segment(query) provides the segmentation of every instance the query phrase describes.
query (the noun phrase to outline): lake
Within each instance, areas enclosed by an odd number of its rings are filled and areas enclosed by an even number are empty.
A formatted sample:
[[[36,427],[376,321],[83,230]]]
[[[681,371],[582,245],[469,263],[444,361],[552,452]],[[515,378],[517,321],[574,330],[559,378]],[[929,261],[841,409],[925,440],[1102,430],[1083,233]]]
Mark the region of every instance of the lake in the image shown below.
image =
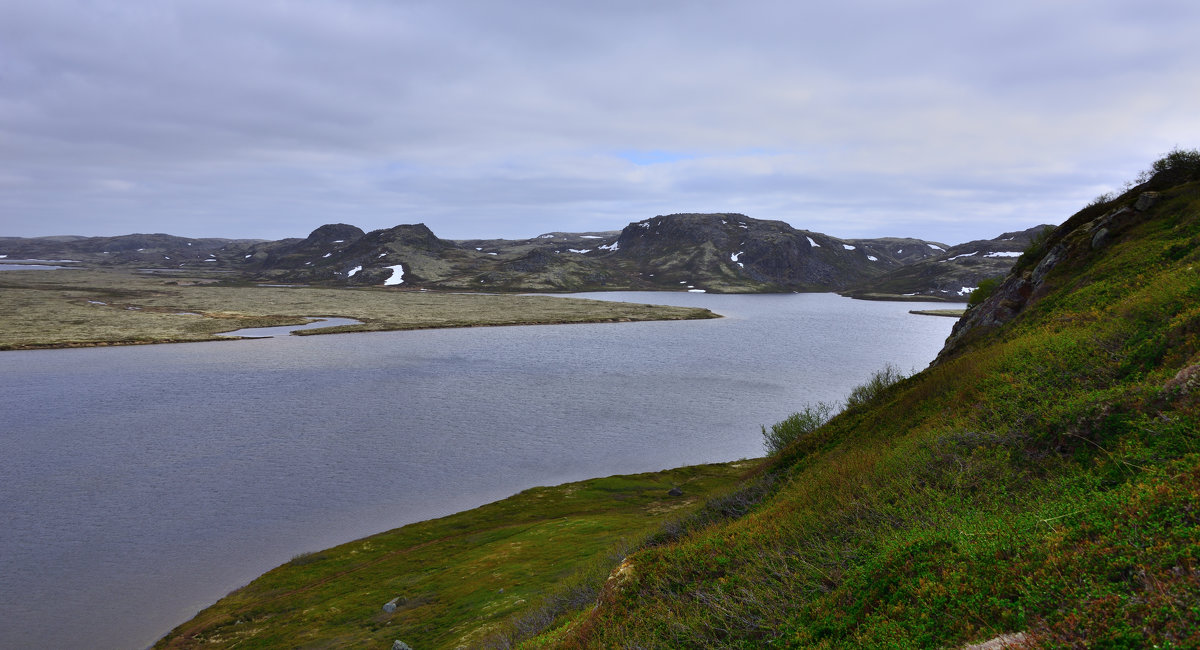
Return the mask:
[[[773,424],[808,402],[838,400],[887,362],[908,371],[923,368],[939,350],[955,319],[912,315],[909,309],[946,307],[942,303],[860,302],[830,294],[722,295],[685,293],[606,293],[584,297],[707,307],[727,317],[716,320],[427,330],[146,346],[0,352],[0,638],[0,647],[143,648],[223,595],[291,557],[408,523],[470,508],[536,485],[762,455],[760,426]]]

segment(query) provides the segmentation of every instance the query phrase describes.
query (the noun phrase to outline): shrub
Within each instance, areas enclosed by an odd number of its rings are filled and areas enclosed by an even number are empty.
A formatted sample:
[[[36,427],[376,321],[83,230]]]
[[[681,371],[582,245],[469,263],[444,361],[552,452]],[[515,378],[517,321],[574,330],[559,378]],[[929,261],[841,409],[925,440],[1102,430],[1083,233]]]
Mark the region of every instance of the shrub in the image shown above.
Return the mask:
[[[904,379],[906,375],[896,367],[889,363],[883,368],[875,372],[867,382],[854,388],[846,399],[846,409],[852,408],[871,402],[889,387]]]
[[[1027,268],[1031,268],[1041,261],[1048,249],[1048,245],[1055,228],[1045,228],[1034,237],[1029,245],[1017,260],[1011,273],[1019,273]]]
[[[1169,172],[1172,177],[1177,176],[1180,181],[1186,178],[1200,174],[1200,150],[1192,149],[1185,150],[1175,147],[1161,158],[1152,163],[1151,168],[1142,172],[1138,178],[1138,183],[1144,183],[1161,174],[1165,174]]]
[[[764,438],[764,446],[768,453],[772,455],[779,453],[793,441],[816,430],[826,423],[831,418],[835,411],[835,405],[823,402],[804,406],[802,410],[789,416],[782,421],[772,425],[769,430],[764,426],[761,431]]]
[[[980,281],[979,286],[970,293],[968,300],[968,306],[972,307],[983,302],[993,294],[1003,278],[997,277],[990,278]]]

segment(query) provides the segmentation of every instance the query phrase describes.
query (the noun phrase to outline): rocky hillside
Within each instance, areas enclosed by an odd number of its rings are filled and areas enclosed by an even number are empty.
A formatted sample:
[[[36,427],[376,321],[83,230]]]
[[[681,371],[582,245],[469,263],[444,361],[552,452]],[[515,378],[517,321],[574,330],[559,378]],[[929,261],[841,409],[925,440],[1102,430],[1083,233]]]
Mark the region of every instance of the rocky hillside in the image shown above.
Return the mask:
[[[968,644],[1032,648],[1200,647],[1200,428],[1200,191],[1200,152],[1175,152],[1155,164],[1146,181],[1114,199],[1086,207],[1027,252],[994,292],[967,312],[934,365],[909,379],[888,368],[848,395],[843,412],[824,425],[820,405],[808,405],[770,430],[779,451],[738,491],[710,503],[708,513],[668,523],[617,562],[588,605],[572,607],[548,600],[499,636],[496,643],[534,647],[964,647]]]
[[[965,302],[968,296],[986,280],[1005,276],[1014,263],[1039,235],[1055,227],[1050,225],[1041,225],[1022,231],[1004,233],[994,239],[973,241],[938,250],[936,255],[928,256],[885,275],[857,284],[843,293],[848,296],[866,299],[898,300],[902,299]]]
[[[978,296],[931,367],[909,378],[886,366],[837,404],[796,404],[798,413],[763,431],[771,457],[738,465],[741,480],[692,505],[663,503],[692,493],[639,477],[609,477],[601,485],[537,488],[505,501],[294,559],[226,598],[162,640],[159,647],[670,648],[1200,648],[1200,311],[1200,152],[1174,152],[1156,163],[1143,181],[1122,196],[1086,207],[1029,249],[988,297]],[[671,254],[656,242],[673,225],[650,220],[610,241],[636,261]],[[618,508],[645,504],[658,521],[636,536],[618,525]],[[698,219],[727,245],[742,246],[739,221]],[[518,588],[471,584],[481,576],[505,575]],[[812,237],[819,248],[836,242]]]
[[[69,259],[86,266],[135,268],[221,274],[229,281],[356,286],[386,285],[436,289],[507,291],[671,290],[727,292],[846,291],[855,296],[903,299],[899,294],[917,294],[923,299],[965,300],[964,288],[1006,270],[1029,239],[1028,231],[1010,237],[949,247],[942,243],[906,238],[844,239],[733,213],[664,215],[636,222],[619,231],[580,233],[551,232],[526,240],[442,240],[422,223],[367,232],[348,224],[323,225],[305,238],[274,241],[181,238],[164,235],[134,235],[106,238],[0,238],[0,253],[11,259]]]

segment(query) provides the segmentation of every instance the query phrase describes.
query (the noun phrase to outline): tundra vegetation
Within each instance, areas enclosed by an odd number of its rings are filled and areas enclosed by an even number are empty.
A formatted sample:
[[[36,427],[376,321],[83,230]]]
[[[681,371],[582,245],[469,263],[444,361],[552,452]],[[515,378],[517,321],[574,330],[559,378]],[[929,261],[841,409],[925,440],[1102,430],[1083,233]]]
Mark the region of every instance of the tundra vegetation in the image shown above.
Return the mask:
[[[218,334],[243,328],[306,323],[306,317],[339,316],[357,319],[363,324],[307,330],[303,334],[479,326],[687,319],[716,317],[706,309],[660,306],[543,296],[444,293],[371,288],[352,289],[230,285],[219,282],[219,277],[183,273],[173,276],[139,274],[133,271],[61,270],[0,271],[0,291],[5,307],[0,313],[0,350],[214,340]]]
[[[327,590],[344,583],[345,601],[314,597],[307,605],[286,600],[300,585],[255,583],[178,629],[163,645],[353,645],[402,639],[414,647],[732,647],[954,647],[1017,634],[1028,647],[1200,647],[1200,208],[1200,152],[1175,150],[1123,194],[1085,207],[1027,252],[989,296],[969,308],[934,365],[908,378],[890,369],[868,381],[844,410],[822,425],[822,409],[802,411],[786,435],[731,488],[686,512],[662,513],[660,523],[642,536],[625,536],[616,553],[564,558],[568,544],[540,546],[555,562],[528,559],[468,560],[471,545],[497,533],[488,526],[462,528],[463,556],[444,553],[427,563],[377,574],[395,581],[389,590],[353,586],[367,571],[342,574],[349,550],[332,554],[304,581]],[[471,569],[484,573],[520,566],[522,579],[541,583],[504,610],[511,616],[482,632],[473,612],[400,635],[422,606],[385,615],[377,610],[381,598],[395,593],[420,600],[421,590],[404,588],[405,582]],[[524,511],[516,511],[512,531],[522,527]],[[308,626],[280,627],[307,616]]]

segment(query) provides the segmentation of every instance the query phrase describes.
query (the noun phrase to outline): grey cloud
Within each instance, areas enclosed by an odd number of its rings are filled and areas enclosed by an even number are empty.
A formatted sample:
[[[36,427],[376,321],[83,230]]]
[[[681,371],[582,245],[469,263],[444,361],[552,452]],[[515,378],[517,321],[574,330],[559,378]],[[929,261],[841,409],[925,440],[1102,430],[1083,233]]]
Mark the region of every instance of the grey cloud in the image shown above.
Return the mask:
[[[1200,96],[1200,55],[1192,43],[1200,9],[1168,2],[851,2],[817,6],[792,2],[712,3],[386,2],[379,0],[244,3],[231,0],[114,0],[95,2],[0,0],[0,235],[161,231],[192,235],[291,237],[331,220],[373,228],[423,220],[442,236],[526,236],[554,229],[613,229],[650,214],[691,210],[736,210],[842,236],[911,235],[955,241],[1064,218],[1087,198],[1118,185],[1173,145],[1196,146],[1200,133],[1192,111]],[[690,159],[635,167],[614,151],[677,151]]]

